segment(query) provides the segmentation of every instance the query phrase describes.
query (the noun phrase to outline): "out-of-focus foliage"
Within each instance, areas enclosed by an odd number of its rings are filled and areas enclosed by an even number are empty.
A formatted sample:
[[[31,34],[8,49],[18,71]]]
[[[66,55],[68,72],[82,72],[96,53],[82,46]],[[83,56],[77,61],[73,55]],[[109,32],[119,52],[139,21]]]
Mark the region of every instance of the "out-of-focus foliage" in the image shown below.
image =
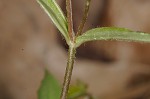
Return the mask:
[[[38,92],[38,98],[41,99],[59,99],[60,98],[61,88],[58,83],[56,79],[50,74],[49,75],[48,71],[45,71],[45,76],[41,84],[41,86]]]

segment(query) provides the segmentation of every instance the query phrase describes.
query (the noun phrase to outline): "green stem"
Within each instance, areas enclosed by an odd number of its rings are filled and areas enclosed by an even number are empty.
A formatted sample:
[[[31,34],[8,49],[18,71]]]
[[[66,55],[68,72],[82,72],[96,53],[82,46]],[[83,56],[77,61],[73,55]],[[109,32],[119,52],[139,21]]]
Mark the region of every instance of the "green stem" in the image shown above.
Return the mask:
[[[76,50],[74,46],[72,44],[69,48],[69,52],[67,65],[65,74],[63,86],[61,94],[61,98],[59,99],[66,99],[67,97],[68,92],[71,79],[73,67],[74,63]]]

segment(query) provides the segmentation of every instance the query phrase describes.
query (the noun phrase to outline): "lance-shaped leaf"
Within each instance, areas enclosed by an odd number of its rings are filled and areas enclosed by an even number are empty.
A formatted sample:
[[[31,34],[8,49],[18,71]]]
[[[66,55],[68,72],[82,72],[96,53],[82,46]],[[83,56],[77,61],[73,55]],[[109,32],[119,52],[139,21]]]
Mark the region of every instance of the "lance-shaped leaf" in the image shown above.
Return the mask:
[[[69,41],[69,37],[67,27],[68,29],[66,18],[63,13],[61,9],[58,4],[57,4],[55,0],[37,0],[38,2],[48,15],[59,30],[62,34],[68,43]]]
[[[77,37],[76,40],[76,47],[78,47],[82,44],[88,41],[101,40],[112,40],[127,41],[141,42],[145,42],[150,43],[150,34],[141,32],[136,32],[126,29],[122,28],[110,27],[104,27],[100,28],[96,28],[88,31],[82,35]]]
[[[49,71],[46,71],[45,74],[45,76],[41,84],[41,86],[38,92],[38,99],[59,99],[60,97],[61,89],[57,81],[52,75],[47,72]]]

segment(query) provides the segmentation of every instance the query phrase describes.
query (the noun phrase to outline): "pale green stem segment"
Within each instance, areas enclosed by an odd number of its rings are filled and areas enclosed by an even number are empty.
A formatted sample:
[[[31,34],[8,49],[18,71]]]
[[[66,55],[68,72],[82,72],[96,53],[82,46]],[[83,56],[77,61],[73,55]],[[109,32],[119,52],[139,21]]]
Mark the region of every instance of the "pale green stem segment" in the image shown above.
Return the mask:
[[[66,69],[64,81],[62,90],[61,97],[60,99],[67,99],[67,96],[70,84],[72,73],[74,63],[76,50],[74,46],[70,46],[68,56],[68,60]]]

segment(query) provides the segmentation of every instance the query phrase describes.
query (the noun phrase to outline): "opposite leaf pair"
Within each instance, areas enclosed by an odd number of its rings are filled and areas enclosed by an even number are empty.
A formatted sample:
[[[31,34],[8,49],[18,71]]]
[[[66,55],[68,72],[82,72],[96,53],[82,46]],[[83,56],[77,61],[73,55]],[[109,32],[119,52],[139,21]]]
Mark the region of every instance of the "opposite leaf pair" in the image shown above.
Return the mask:
[[[55,0],[37,0],[38,2],[43,8],[53,22],[65,39],[69,47],[69,53],[66,71],[65,78],[63,86],[61,95],[61,99],[66,99],[68,95],[67,96],[68,92],[70,83],[73,67],[75,56],[77,46],[78,47],[82,44],[89,41],[102,40],[115,40],[128,41],[145,42],[150,43],[150,34],[148,34],[141,32],[134,32],[127,29],[122,28],[110,27],[106,27],[91,29],[84,33],[81,33],[87,18],[88,14],[89,6],[89,2],[92,0],[87,0],[87,1],[83,18],[80,25],[79,24],[78,32],[74,35],[72,35],[70,36],[70,29],[73,30],[71,25],[74,23],[67,20],[72,20],[72,16],[71,5],[71,0],[66,0],[66,6],[68,7],[67,12],[67,16],[69,15],[70,17],[65,17],[61,9]],[[57,86],[57,83],[47,72],[46,75],[44,79],[41,87],[39,91],[39,99],[59,99],[60,92],[60,88]],[[72,36],[73,36],[74,39],[72,41]],[[70,5],[70,10],[69,8]],[[56,87],[53,86],[55,86],[56,84]],[[51,81],[52,79],[52,83]]]
[[[90,30],[85,33],[82,34],[84,35],[80,35],[76,38],[75,43],[76,47],[78,47],[82,44],[88,41],[101,40],[116,40],[129,41],[146,42],[150,42],[150,34],[148,34],[141,32],[134,32],[127,29],[122,28],[110,27],[105,27],[103,28],[98,28]],[[66,18],[63,13],[61,9],[58,4],[57,4],[55,0],[37,0],[39,3],[43,8],[55,25],[59,30],[60,32],[64,37],[69,46],[70,40],[68,33],[68,27]]]

